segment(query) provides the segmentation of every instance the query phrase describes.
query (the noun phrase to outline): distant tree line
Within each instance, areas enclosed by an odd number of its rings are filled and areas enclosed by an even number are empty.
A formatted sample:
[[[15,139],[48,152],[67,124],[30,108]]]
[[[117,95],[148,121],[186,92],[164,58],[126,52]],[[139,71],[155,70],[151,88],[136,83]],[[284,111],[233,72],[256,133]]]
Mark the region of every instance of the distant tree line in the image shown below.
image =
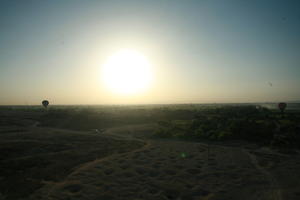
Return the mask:
[[[300,148],[300,136],[299,123],[300,125],[299,113],[287,113],[283,119],[280,113],[272,111],[266,108],[257,106],[248,106],[226,106],[218,108],[211,108],[197,111],[192,120],[173,120],[159,121],[158,123],[159,127],[155,134],[156,136],[170,138],[168,137],[199,140],[197,139],[219,140],[240,139],[249,141],[264,145],[270,145],[273,147],[287,148],[285,147]]]

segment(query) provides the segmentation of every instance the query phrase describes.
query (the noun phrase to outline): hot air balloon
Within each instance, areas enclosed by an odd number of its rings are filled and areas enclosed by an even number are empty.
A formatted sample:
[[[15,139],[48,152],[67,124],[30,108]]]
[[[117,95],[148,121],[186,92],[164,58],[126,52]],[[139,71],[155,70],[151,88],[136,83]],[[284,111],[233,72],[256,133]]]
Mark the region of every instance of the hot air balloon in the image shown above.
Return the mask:
[[[284,112],[285,108],[286,110],[287,104],[283,102],[280,102],[278,105],[279,110],[280,109],[282,116],[283,117]]]
[[[48,100],[44,100],[43,99],[42,104],[47,110],[47,106],[49,105],[49,101]]]

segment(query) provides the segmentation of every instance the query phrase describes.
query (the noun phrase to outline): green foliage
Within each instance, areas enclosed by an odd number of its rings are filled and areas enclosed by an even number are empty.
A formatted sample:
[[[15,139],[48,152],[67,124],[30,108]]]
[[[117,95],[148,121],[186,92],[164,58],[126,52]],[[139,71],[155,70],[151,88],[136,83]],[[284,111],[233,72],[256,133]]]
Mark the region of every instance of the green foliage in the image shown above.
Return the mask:
[[[292,113],[291,115],[287,114],[283,120],[277,113],[261,107],[251,106],[245,105],[247,106],[226,106],[199,110],[195,112],[193,119],[189,120],[167,120],[158,122],[159,127],[155,135],[162,137],[169,137],[189,139],[201,139],[218,140],[239,139],[246,140],[264,145],[269,144],[274,147],[300,147],[299,117],[299,113]]]
[[[55,107],[50,109],[46,112],[38,119],[41,123],[41,126],[56,127],[63,128],[80,130],[99,129],[130,124],[137,124],[152,123],[158,121],[162,122],[161,126],[165,125],[162,123],[168,123],[168,120],[185,120],[192,119],[196,111],[187,109],[189,110],[175,108],[171,106],[169,107],[153,107],[153,108],[138,106],[108,106],[104,107],[64,107],[66,108]]]

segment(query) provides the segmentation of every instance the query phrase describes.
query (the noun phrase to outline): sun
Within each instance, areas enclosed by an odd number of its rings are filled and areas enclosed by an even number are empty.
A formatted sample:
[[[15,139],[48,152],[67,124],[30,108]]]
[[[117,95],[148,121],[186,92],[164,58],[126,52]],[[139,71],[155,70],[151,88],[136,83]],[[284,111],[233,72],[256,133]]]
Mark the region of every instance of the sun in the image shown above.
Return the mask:
[[[117,52],[108,58],[108,59],[102,68],[102,79],[108,89],[115,93],[124,94],[135,94],[144,91],[149,87],[153,77],[152,70],[150,64],[145,56],[139,52],[134,50],[128,49],[122,49]]]

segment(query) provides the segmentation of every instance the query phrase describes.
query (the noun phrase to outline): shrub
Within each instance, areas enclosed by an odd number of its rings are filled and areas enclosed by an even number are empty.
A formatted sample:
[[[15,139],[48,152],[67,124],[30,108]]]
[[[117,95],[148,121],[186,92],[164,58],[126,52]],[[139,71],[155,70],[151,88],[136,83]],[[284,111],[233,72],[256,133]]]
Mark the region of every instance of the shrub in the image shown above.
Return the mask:
[[[300,147],[300,130],[299,123],[300,119],[299,114],[295,113],[286,116],[284,119],[278,118],[277,113],[261,107],[249,106],[225,106],[213,109],[204,109],[195,113],[193,119],[189,120],[182,120],[164,121],[157,123],[160,127],[156,133],[157,136],[164,137],[174,137],[188,139],[190,138],[195,139],[201,139],[201,138],[213,140],[242,139],[261,144],[282,147],[280,146]]]

